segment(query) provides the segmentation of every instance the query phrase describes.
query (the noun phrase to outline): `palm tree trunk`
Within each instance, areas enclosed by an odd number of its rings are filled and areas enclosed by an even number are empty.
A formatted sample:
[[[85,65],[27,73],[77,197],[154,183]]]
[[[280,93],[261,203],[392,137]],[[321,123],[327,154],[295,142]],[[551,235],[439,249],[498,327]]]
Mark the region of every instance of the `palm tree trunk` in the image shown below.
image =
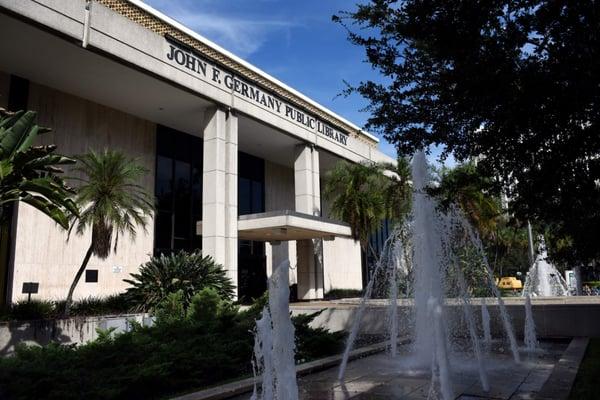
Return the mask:
[[[64,314],[65,318],[69,316],[70,310],[72,303],[72,299],[74,291],[92,255],[93,251],[93,241],[89,247],[82,263],[74,278],[69,290],[66,300]]]

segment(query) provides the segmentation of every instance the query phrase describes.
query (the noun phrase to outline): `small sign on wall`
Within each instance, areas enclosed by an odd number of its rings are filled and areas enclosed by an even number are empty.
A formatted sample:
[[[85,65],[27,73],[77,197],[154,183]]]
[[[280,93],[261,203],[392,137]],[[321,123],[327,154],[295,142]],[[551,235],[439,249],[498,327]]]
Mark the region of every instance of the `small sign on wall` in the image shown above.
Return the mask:
[[[22,288],[22,293],[28,295],[28,302],[30,302],[32,293],[33,294],[37,294],[39,289],[39,283],[37,282],[24,282]]]
[[[114,265],[112,268],[112,272],[115,273],[120,273],[122,272],[123,268],[122,266]]]

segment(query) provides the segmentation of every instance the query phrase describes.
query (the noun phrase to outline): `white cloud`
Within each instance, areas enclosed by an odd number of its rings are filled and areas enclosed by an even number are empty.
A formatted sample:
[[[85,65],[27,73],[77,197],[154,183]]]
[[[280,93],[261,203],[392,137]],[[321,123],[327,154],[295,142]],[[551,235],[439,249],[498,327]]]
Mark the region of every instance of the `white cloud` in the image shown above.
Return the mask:
[[[197,32],[237,55],[242,57],[246,57],[257,51],[268,40],[268,36],[279,32],[287,30],[295,24],[286,21],[270,20],[249,20],[233,18],[207,14],[201,14],[197,13],[184,15],[175,16],[176,19],[191,29]]]
[[[259,18],[241,18],[233,14],[231,9],[227,16],[214,12],[215,5],[209,5],[212,0],[174,2],[170,0],[147,0],[148,4],[160,10],[167,15],[231,52],[241,57],[248,57],[262,47],[270,35],[279,33],[287,35],[290,28],[296,25],[293,21]],[[213,11],[203,11],[207,8]]]

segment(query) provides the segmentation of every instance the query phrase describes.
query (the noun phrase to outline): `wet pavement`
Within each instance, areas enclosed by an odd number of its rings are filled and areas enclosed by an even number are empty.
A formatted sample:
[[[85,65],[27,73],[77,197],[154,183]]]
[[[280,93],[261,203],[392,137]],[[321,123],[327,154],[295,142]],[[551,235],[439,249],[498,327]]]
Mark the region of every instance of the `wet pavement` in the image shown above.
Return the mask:
[[[388,354],[382,353],[350,362],[347,368],[345,381],[343,385],[337,380],[338,368],[333,368],[299,378],[298,383],[300,400],[373,399],[400,399],[405,400],[442,399],[439,395],[439,384],[432,388],[431,375],[426,368],[420,370],[410,366],[410,355],[406,352],[408,348],[404,346],[403,351],[394,360]],[[545,342],[541,345],[545,351],[529,355],[522,353],[522,361],[518,364],[507,354],[492,351],[486,358],[485,365],[490,386],[489,392],[484,392],[479,381],[479,375],[475,360],[458,355],[451,357],[452,370],[451,377],[454,398],[462,400],[487,399],[518,400],[533,399],[550,375],[554,366],[567,346],[567,342]],[[235,400],[248,399],[250,394],[235,397]]]

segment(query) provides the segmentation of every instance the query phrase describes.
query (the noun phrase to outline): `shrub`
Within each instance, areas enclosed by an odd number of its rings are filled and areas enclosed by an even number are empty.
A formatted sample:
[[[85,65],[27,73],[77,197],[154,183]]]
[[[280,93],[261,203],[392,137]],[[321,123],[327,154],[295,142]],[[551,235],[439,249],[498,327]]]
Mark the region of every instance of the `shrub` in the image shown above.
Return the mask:
[[[225,324],[230,323],[239,316],[239,307],[228,300],[221,299],[216,291],[211,288],[205,288],[195,295],[192,299],[188,312],[188,318],[195,322],[207,325],[217,320]],[[246,314],[241,318],[251,318],[250,314]]]
[[[327,300],[333,300],[347,298],[359,298],[363,296],[362,290],[352,289],[332,289],[325,294],[324,298]]]
[[[55,344],[40,348],[19,346],[14,357],[0,359],[0,397],[19,399],[54,399],[59,400],[84,399],[146,399],[169,398],[178,393],[195,390],[250,375],[254,339],[252,333],[258,313],[264,304],[265,296],[261,297],[254,306],[243,312],[231,313],[232,307],[230,302],[220,300],[210,325],[191,317],[202,315],[214,305],[215,296],[212,290],[206,290],[195,296],[189,310],[190,317],[186,319],[174,319],[169,322],[163,315],[163,322],[152,327],[143,327],[136,325],[132,331],[115,335],[108,331],[102,332],[101,339],[79,346],[60,346]],[[297,336],[297,361],[304,361],[333,354],[343,347],[342,334],[333,334],[321,329],[312,329],[309,325],[316,314],[293,318]],[[181,304],[178,293],[168,296],[169,304]],[[162,308],[166,302],[156,309],[167,312],[167,307]],[[182,307],[175,307],[176,312],[180,313]]]
[[[212,288],[204,288],[192,297],[189,313],[190,318],[196,321],[203,323],[209,322],[209,321],[217,316],[221,303],[222,302],[217,292]]]
[[[8,313],[7,318],[13,320],[31,320],[52,318],[56,315],[54,303],[50,301],[38,300],[32,300],[30,301],[19,301],[16,303],[12,304]]]
[[[291,318],[295,328],[297,357],[296,355],[297,362],[301,362],[342,352],[344,348],[346,333],[341,331],[339,332],[330,332],[323,328],[312,328],[308,325],[318,316],[325,310],[323,310],[310,314],[301,314]]]
[[[183,298],[183,292],[180,290],[174,293],[169,293],[155,308],[155,313],[156,323],[160,325],[169,324],[184,320],[186,315],[186,311],[184,307]]]
[[[193,296],[204,288],[213,288],[224,299],[232,299],[234,292],[234,286],[231,281],[226,275],[224,269],[209,256],[202,256],[200,252],[188,253],[183,251],[178,253],[154,257],[148,262],[141,266],[139,273],[131,274],[132,279],[124,280],[132,286],[126,290],[125,296],[138,311],[144,310],[148,311],[153,309],[171,293],[182,292],[184,309],[188,307]]]
[[[20,301],[11,305],[7,311],[0,318],[2,320],[25,320],[48,319],[58,318],[63,315],[63,311],[65,306],[65,300],[54,301],[40,300],[31,300],[30,302],[26,301]],[[77,316],[116,315],[129,312],[131,308],[127,301],[122,294],[116,294],[105,297],[89,297],[73,303],[71,310],[71,315]]]
[[[70,310],[70,315],[77,316],[113,315],[117,315],[127,313],[131,311],[132,307],[123,294],[117,294],[104,297],[93,297],[91,296],[77,301],[72,304]],[[55,302],[57,311],[62,315],[66,302],[65,300]]]

